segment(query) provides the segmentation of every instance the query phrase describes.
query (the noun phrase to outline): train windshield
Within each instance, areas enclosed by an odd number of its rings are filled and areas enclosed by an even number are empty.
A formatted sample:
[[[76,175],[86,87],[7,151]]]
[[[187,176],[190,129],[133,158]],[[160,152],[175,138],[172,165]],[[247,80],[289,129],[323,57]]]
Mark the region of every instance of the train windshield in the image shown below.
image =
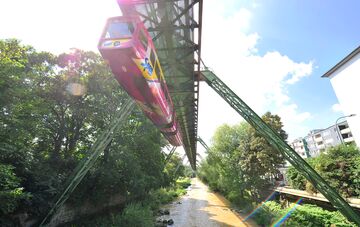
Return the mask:
[[[113,21],[109,23],[105,36],[105,38],[110,39],[114,39],[118,38],[127,37],[131,36],[134,30],[133,24],[128,22],[114,21]]]

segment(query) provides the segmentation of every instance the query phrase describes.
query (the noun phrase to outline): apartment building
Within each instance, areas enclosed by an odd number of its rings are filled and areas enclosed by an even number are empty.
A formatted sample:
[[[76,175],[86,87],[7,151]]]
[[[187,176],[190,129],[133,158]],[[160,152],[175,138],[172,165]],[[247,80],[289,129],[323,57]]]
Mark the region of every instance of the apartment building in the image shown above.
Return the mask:
[[[299,139],[295,139],[290,145],[302,158],[306,158],[310,157],[307,146],[306,142],[304,138],[297,138]]]
[[[322,76],[324,78],[329,78],[333,88],[337,97],[342,110],[345,116],[353,115],[347,119],[349,124],[352,132],[354,136],[344,138],[344,142],[355,140],[358,146],[360,146],[360,103],[357,98],[360,97],[360,91],[359,87],[360,81],[360,46],[353,51]]]
[[[302,158],[315,157],[319,155],[320,153],[328,148],[338,145],[342,143],[346,143],[355,142],[353,137],[347,121],[344,121],[337,124],[338,125],[333,125],[325,129],[318,129],[310,131],[308,135],[302,138],[295,139],[290,145]]]

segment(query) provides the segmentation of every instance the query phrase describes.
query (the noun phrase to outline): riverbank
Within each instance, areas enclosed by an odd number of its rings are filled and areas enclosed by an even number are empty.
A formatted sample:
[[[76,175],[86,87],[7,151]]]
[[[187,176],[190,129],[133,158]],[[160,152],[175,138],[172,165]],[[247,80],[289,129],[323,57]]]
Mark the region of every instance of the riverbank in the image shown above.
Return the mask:
[[[186,188],[191,185],[189,178],[179,178],[174,185],[165,188],[161,188],[156,190],[150,191],[147,196],[143,198],[139,198],[130,203],[126,204],[122,207],[117,209],[113,209],[106,212],[95,214],[91,216],[85,216],[71,223],[67,223],[65,226],[79,227],[92,226],[111,226],[115,227],[119,226],[144,227],[144,226],[148,227],[155,226],[156,222],[156,215],[158,215],[160,207],[173,201],[179,197],[186,194]]]
[[[231,207],[230,202],[220,195],[211,191],[208,187],[197,178],[192,178],[191,185],[187,191],[187,194],[181,197],[172,203],[162,207],[170,212],[168,215],[163,215],[158,218],[163,219],[172,219],[174,223],[173,226],[179,227],[196,226],[218,227],[221,226],[258,226],[253,221],[247,222],[244,221],[244,216],[235,212]]]

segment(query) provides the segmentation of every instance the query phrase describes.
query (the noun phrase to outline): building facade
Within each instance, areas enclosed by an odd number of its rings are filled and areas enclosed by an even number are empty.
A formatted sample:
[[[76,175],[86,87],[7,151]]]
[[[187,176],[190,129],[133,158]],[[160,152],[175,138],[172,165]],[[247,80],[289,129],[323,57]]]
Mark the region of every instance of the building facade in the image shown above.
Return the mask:
[[[318,129],[310,131],[308,135],[304,137],[299,138],[290,143],[290,145],[302,158],[315,157],[319,155],[323,151],[331,147],[336,146],[342,143],[346,143],[355,142],[353,137],[347,121],[343,121],[335,125],[333,125],[325,129]]]
[[[358,99],[360,96],[360,46],[352,52],[332,68],[321,77],[329,78],[343,112],[345,116],[356,114],[353,117],[347,118],[349,126],[353,134],[353,138],[344,138],[344,142],[349,140],[354,139],[357,145],[360,146],[360,103]]]
[[[290,145],[302,158],[306,158],[310,157],[310,154],[309,154],[305,139],[300,137],[300,138],[294,140]]]

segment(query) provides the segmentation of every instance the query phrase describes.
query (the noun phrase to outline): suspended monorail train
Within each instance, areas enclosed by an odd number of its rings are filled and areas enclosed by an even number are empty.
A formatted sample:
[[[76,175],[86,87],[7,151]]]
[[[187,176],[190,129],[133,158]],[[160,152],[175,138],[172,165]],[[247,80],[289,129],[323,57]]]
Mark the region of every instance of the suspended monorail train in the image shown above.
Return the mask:
[[[144,25],[138,17],[125,16],[113,17],[108,19],[98,45],[98,49],[103,57],[108,63],[113,73],[120,84],[131,97],[133,98],[144,113],[155,125],[172,145],[177,146],[182,146],[182,137],[180,128],[177,122],[173,104],[171,99],[155,49],[152,39]]]

